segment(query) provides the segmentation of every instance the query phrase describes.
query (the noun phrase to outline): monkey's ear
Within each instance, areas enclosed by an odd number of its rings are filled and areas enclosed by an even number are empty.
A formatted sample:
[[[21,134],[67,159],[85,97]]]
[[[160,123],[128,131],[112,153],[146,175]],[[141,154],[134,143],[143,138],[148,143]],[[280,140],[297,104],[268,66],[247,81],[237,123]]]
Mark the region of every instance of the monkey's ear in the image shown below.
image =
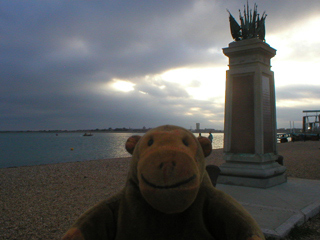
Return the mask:
[[[212,150],[212,145],[209,139],[205,137],[199,137],[197,138],[202,148],[203,153],[205,157],[209,156],[211,154]]]
[[[140,140],[141,136],[137,135],[132,135],[134,136],[129,137],[126,142],[125,147],[128,153],[130,153],[132,155],[134,151],[135,147],[139,140]]]

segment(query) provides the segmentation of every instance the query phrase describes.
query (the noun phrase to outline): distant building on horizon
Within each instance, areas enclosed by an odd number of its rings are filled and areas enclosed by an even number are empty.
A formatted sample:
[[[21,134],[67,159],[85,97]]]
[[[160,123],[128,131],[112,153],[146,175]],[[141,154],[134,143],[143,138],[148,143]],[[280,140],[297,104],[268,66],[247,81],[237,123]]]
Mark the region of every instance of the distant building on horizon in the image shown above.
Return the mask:
[[[200,131],[200,123],[196,123],[196,131]]]

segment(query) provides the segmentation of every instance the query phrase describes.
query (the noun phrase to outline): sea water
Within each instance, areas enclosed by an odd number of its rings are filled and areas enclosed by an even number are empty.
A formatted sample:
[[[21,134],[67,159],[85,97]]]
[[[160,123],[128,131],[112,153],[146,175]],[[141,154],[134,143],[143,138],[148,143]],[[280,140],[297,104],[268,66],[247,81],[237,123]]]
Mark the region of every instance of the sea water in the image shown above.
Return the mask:
[[[130,157],[130,154],[126,152],[124,146],[127,139],[133,135],[143,135],[143,133],[109,133],[96,132],[92,134],[94,136],[84,137],[82,132],[61,132],[57,134],[56,133],[40,132],[24,132],[22,133],[0,133],[0,168],[37,165],[90,160],[104,159],[111,158]],[[213,149],[218,149],[223,147],[223,133],[213,133]],[[202,133],[202,136],[208,137],[209,133]]]

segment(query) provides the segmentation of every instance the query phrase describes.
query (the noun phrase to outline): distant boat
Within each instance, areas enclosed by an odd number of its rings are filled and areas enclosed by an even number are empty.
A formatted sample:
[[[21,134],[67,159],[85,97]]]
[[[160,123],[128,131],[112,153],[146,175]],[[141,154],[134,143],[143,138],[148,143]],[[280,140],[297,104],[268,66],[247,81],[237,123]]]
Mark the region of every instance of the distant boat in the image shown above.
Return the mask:
[[[86,133],[82,136],[92,136],[94,135],[90,133]]]

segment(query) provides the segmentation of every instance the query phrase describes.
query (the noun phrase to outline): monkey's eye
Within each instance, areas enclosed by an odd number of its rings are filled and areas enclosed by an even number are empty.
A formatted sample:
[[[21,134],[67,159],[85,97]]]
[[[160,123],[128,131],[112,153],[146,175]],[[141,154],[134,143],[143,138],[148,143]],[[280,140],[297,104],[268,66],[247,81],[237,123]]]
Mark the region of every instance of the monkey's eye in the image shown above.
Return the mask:
[[[148,146],[151,146],[153,144],[154,140],[152,139],[151,138],[148,142]]]
[[[183,139],[183,144],[186,146],[190,145],[189,144],[187,140],[188,139]]]

